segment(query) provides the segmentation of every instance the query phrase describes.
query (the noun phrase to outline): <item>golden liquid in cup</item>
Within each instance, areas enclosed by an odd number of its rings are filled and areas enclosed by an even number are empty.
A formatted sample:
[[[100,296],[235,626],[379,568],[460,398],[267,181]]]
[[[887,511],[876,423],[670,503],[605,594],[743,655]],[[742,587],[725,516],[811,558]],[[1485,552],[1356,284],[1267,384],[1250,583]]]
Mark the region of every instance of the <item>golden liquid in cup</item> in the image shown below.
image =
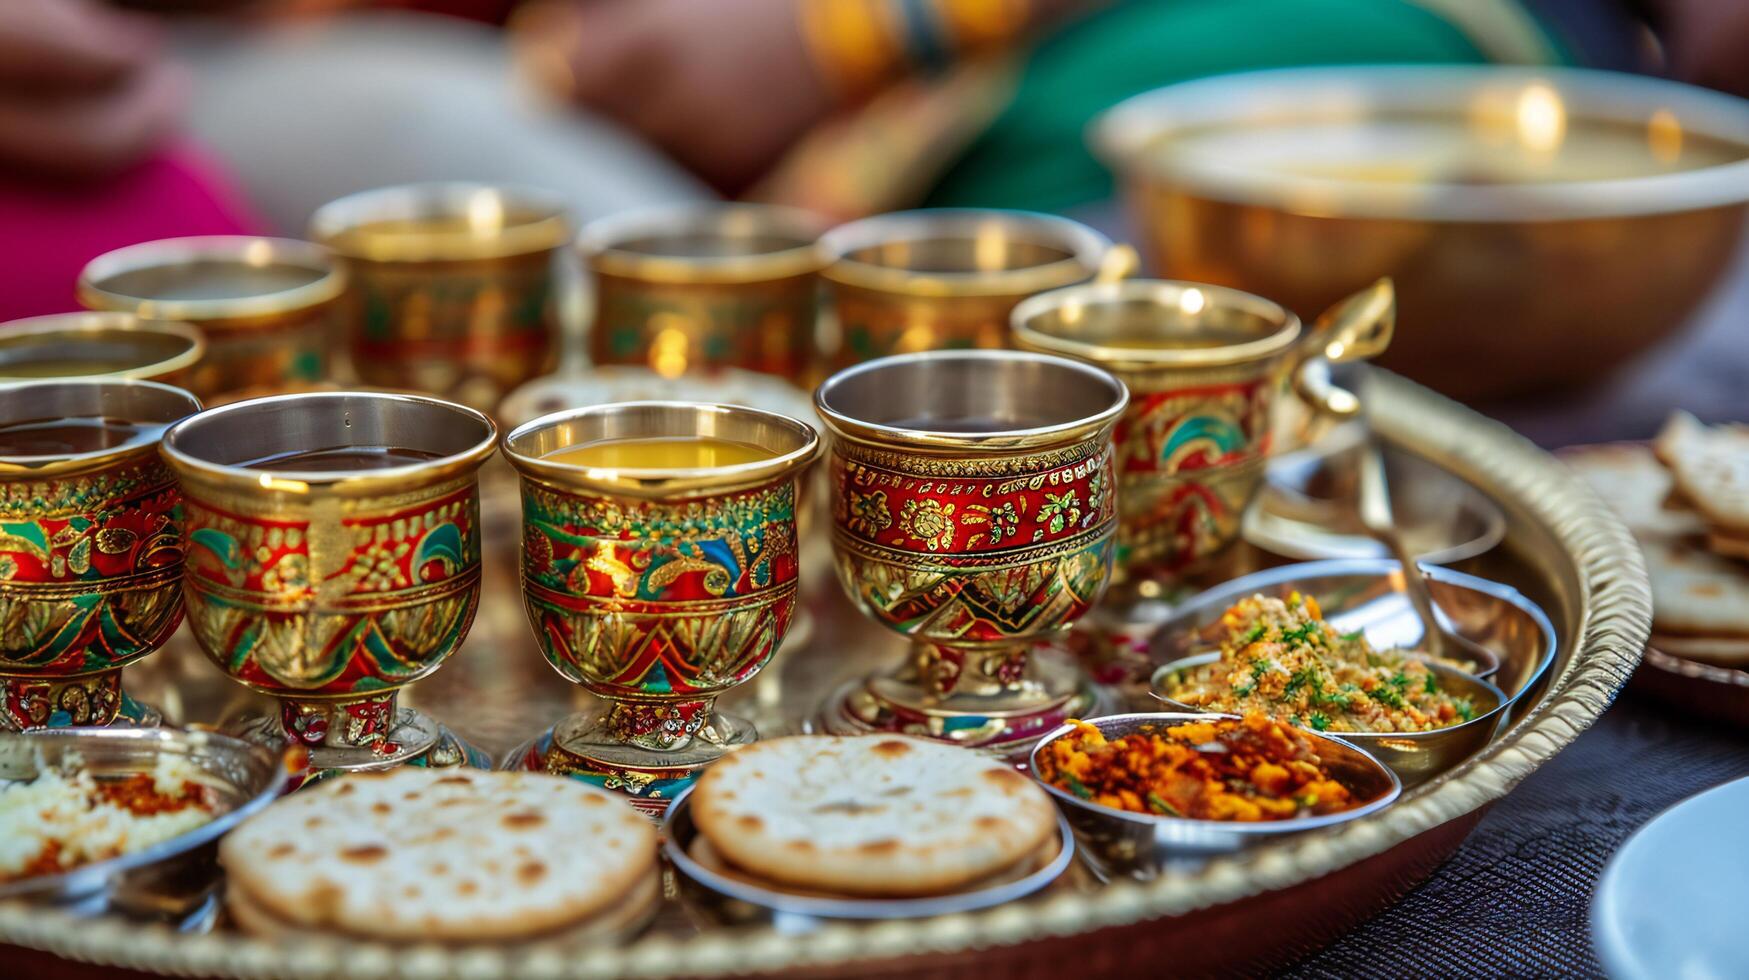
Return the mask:
[[[0,456],[17,457],[53,457],[150,445],[159,441],[168,425],[155,423],[140,423],[100,417],[75,417],[20,421],[0,426]]]
[[[773,459],[779,455],[756,445],[715,438],[687,436],[683,437],[653,437],[606,440],[558,449],[541,458],[555,463],[598,469],[697,469],[735,466]]]
[[[347,472],[381,470],[424,462],[440,458],[440,454],[399,447],[375,446],[345,446],[311,450],[303,450],[262,457],[239,464],[244,467],[274,472]]]

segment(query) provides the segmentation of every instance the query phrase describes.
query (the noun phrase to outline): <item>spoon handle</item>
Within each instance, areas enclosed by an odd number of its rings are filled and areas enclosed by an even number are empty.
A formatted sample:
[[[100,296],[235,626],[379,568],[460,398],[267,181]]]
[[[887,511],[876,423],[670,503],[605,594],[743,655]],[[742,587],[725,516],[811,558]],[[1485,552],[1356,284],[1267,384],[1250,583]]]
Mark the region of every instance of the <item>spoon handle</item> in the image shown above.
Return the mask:
[[[1438,658],[1443,654],[1443,631],[1436,617],[1431,595],[1415,557],[1409,552],[1396,528],[1382,452],[1376,436],[1370,435],[1359,456],[1359,508],[1361,521],[1370,536],[1381,543],[1402,566],[1406,593],[1423,625],[1423,653]]]

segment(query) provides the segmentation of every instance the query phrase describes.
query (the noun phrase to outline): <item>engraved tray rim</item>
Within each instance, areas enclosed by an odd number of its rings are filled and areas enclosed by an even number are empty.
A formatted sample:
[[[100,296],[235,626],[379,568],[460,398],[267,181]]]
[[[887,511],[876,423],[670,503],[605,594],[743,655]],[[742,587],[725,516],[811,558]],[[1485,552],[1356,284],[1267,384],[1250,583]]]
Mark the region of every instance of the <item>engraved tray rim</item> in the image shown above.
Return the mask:
[[[1504,735],[1475,757],[1431,782],[1414,796],[1370,817],[1212,862],[1198,874],[1112,884],[1092,892],[1059,895],[1042,901],[920,921],[830,925],[806,935],[786,935],[769,928],[703,932],[689,939],[654,933],[625,946],[588,949],[565,955],[500,948],[398,950],[379,944],[334,939],[292,948],[231,933],[184,934],[114,918],[80,919],[54,909],[0,903],[0,940],[74,960],[143,970],[217,976],[495,976],[509,973],[565,976],[741,974],[799,968],[814,970],[928,954],[945,954],[1065,936],[1233,903],[1338,871],[1470,813],[1498,799],[1587,728],[1606,709],[1639,662],[1650,631],[1651,597],[1644,563],[1628,532],[1593,492],[1550,455],[1506,427],[1401,378],[1375,370],[1365,390],[1380,432],[1491,493],[1507,511],[1515,532],[1545,537],[1562,552],[1538,569],[1569,602],[1574,629],[1560,641],[1573,652],[1557,663],[1540,700]]]

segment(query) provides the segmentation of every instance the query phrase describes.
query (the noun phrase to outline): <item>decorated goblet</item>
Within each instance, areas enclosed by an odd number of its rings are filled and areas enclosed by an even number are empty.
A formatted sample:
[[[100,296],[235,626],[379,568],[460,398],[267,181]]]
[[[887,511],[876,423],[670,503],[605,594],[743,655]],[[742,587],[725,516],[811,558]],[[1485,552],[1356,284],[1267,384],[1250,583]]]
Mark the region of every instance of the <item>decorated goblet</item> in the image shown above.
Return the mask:
[[[231,728],[257,741],[308,746],[312,770],[370,769],[402,763],[449,765],[480,760],[434,719],[397,703],[401,689],[436,670],[461,644],[476,614],[481,574],[478,469],[495,449],[496,429],[487,417],[466,407],[426,397],[354,392],[319,392],[250,399],[210,410],[174,426],[164,437],[163,452],[184,491],[188,561],[185,596],[193,635],[207,656],[231,678],[278,701],[278,714],[236,719]]]
[[[590,355],[595,364],[640,364],[667,378],[700,368],[736,367],[796,379],[811,367],[818,305],[816,274],[824,261],[817,246],[822,222],[808,213],[780,207],[743,204],[695,204],[610,216],[585,225],[579,242],[594,280],[594,318],[590,333]]]
[[[184,322],[199,328],[207,340],[205,356],[188,370],[187,388],[201,397],[294,390],[327,380],[338,300],[345,280],[328,250],[304,241],[246,236],[207,236],[147,242],[112,251],[92,260],[80,273],[78,300],[89,309],[131,313],[145,320]]]
[[[158,456],[157,444],[166,426],[199,410],[199,401],[183,390],[149,381],[69,380],[0,386],[0,686],[0,730],[25,730],[73,725],[157,724],[158,712],[134,702],[121,691],[121,668],[159,649],[181,621],[182,502],[170,472]]]
[[[913,641],[908,662],[898,672],[855,680],[829,699],[819,723],[833,732],[896,731],[1000,750],[1017,747],[1094,706],[1094,697],[1072,657],[1050,643],[1098,601],[1111,574],[1116,542],[1113,430],[1129,399],[1122,383],[1098,368],[1064,358],[1011,351],[955,351],[893,356],[841,371],[818,388],[815,405],[832,434],[829,472],[835,563],[842,585],[864,615]]]
[[[344,305],[353,370],[365,384],[432,392],[489,409],[510,389],[551,369],[559,344],[557,288],[570,265],[566,250],[575,233],[564,203],[554,195],[535,190],[466,183],[428,183],[382,188],[341,198],[318,209],[311,220],[311,236],[339,255],[350,277]]]
[[[1008,318],[1015,305],[1029,295],[1093,279],[1105,261],[1112,243],[1091,228],[1061,217],[1017,211],[942,208],[877,215],[834,228],[820,240],[829,262],[823,273],[840,334],[833,366],[841,367],[882,356],[948,348],[1008,348]]]
[[[1328,313],[1307,334],[1296,316],[1271,301],[1232,289],[1184,282],[1131,280],[1070,287],[1027,299],[1014,311],[1014,335],[1021,348],[1069,356],[1100,366],[1122,379],[1133,397],[1117,428],[1120,527],[1119,567],[1132,577],[1175,576],[1229,547],[1238,537],[1243,512],[1260,487],[1271,448],[1272,408],[1289,372],[1299,369],[1298,385],[1315,413],[1348,415],[1359,407],[1345,390],[1330,388],[1325,380],[1330,362],[1372,357],[1388,344],[1394,324],[1395,302],[1389,282],[1384,280]]]
[[[583,408],[542,417],[513,430],[505,441],[505,454],[522,475],[522,582],[526,608],[543,653],[557,671],[603,701],[597,708],[566,718],[511,754],[505,766],[567,774],[628,793],[645,809],[659,811],[709,763],[757,736],[750,723],[715,711],[716,697],[751,679],[770,659],[792,622],[798,597],[797,500],[801,476],[818,451],[819,438],[809,425],[779,414],[736,406],[674,402],[627,402]]]

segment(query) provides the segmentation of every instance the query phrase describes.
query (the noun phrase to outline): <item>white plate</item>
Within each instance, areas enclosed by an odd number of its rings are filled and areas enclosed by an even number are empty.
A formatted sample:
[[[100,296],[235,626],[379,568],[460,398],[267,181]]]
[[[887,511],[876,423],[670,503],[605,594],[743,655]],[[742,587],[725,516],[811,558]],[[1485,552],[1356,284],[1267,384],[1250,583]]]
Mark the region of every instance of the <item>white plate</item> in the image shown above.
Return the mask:
[[[1749,977],[1749,780],[1748,776],[1697,795],[1663,812],[1629,838],[1605,868],[1592,905],[1592,930],[1596,951],[1607,973],[1616,980],[1668,979],[1702,980]]]

